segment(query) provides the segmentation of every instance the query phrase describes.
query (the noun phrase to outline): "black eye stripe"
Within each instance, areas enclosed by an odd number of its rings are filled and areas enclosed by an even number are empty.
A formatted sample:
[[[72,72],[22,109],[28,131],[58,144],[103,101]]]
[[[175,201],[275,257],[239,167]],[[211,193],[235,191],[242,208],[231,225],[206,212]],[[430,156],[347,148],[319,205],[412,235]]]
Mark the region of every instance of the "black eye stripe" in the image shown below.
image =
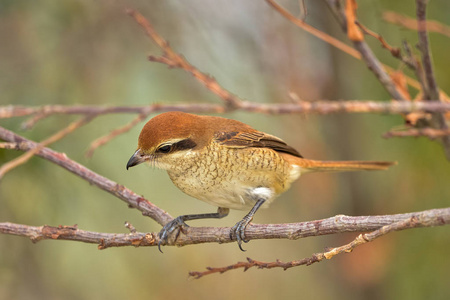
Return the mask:
[[[192,149],[197,146],[196,145],[196,144],[192,139],[188,138],[180,141],[171,145],[168,144],[160,146],[156,151],[156,152],[165,154],[166,153],[177,151]]]
[[[188,138],[189,139],[182,140],[174,144],[173,145],[174,151],[193,149],[195,146],[196,148],[196,144],[192,139]]]

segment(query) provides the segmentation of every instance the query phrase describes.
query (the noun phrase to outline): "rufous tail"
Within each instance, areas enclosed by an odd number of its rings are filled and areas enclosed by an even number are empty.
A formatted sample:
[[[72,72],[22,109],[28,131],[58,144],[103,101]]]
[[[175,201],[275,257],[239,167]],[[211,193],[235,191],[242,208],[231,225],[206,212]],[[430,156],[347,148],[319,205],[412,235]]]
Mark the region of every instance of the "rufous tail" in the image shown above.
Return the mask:
[[[398,164],[396,162],[380,161],[323,161],[303,159],[297,159],[295,164],[299,166],[304,169],[308,172],[321,171],[347,171],[370,170],[387,170],[390,166]]]

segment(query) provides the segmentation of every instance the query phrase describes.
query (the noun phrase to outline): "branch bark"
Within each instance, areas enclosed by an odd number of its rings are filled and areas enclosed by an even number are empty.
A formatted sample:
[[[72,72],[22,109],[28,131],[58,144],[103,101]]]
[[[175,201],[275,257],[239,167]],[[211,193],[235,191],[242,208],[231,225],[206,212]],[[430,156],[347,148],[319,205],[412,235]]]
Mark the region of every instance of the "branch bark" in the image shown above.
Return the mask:
[[[339,215],[325,219],[296,223],[274,224],[250,224],[246,230],[246,239],[250,240],[267,239],[283,239],[296,240],[302,238],[350,232],[365,232],[379,230],[385,226],[394,226],[397,230],[410,228],[440,226],[450,224],[450,208],[442,208],[410,213],[390,215],[368,216],[351,216]],[[10,223],[0,223],[0,233],[28,237],[34,242],[49,239],[69,240],[97,244],[101,250],[111,247],[130,246],[157,246],[159,241],[157,233],[152,233],[133,232],[125,234],[117,233],[103,233],[81,230],[76,226],[32,226]],[[230,236],[230,227],[188,227],[183,230],[175,241],[173,235],[169,241],[169,245],[183,246],[204,243],[229,243],[235,241]],[[395,227],[397,223],[412,219],[416,220],[413,226]],[[388,233],[387,229],[381,229],[382,232]]]

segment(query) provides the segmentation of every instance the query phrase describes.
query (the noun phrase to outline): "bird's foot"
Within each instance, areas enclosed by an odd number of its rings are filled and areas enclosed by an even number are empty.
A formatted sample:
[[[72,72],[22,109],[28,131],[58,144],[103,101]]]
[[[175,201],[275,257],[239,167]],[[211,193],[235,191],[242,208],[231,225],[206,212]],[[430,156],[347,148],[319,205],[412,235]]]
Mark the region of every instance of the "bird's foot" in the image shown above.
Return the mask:
[[[174,241],[176,241],[180,233],[185,227],[189,227],[184,221],[184,216],[179,216],[166,224],[161,230],[158,234],[159,240],[158,245],[158,249],[162,254],[161,245],[167,244],[169,237],[173,232],[177,230],[176,237],[175,235]]]
[[[238,222],[231,228],[230,235],[230,239],[231,239],[235,236],[239,247],[241,251],[247,251],[242,248],[242,242],[247,243],[249,241],[245,239],[245,230],[247,226],[248,226],[252,219],[252,217],[245,216],[242,220]]]

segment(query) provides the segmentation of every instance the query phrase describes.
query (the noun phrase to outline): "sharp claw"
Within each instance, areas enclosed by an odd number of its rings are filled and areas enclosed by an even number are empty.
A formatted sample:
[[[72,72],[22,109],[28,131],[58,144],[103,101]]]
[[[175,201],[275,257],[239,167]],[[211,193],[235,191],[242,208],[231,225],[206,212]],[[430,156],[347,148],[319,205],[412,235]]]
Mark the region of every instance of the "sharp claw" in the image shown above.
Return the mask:
[[[161,238],[158,244],[158,249],[160,253],[164,253],[163,252],[161,249]]]
[[[249,223],[250,223],[251,219],[248,219],[244,218],[244,219],[235,224],[232,228],[230,232],[230,239],[232,239],[234,235],[235,237],[236,235],[236,240],[241,251],[245,252],[246,250],[242,248],[242,242],[246,243],[250,242],[249,241],[245,239],[245,230]]]
[[[177,229],[178,229],[178,231],[175,237],[175,242],[178,237],[181,231],[183,231],[183,227],[189,227],[182,219],[178,217],[166,224],[161,230],[158,234],[159,240],[158,245],[158,249],[162,254],[163,252],[161,249],[161,245],[167,244],[169,236]]]

